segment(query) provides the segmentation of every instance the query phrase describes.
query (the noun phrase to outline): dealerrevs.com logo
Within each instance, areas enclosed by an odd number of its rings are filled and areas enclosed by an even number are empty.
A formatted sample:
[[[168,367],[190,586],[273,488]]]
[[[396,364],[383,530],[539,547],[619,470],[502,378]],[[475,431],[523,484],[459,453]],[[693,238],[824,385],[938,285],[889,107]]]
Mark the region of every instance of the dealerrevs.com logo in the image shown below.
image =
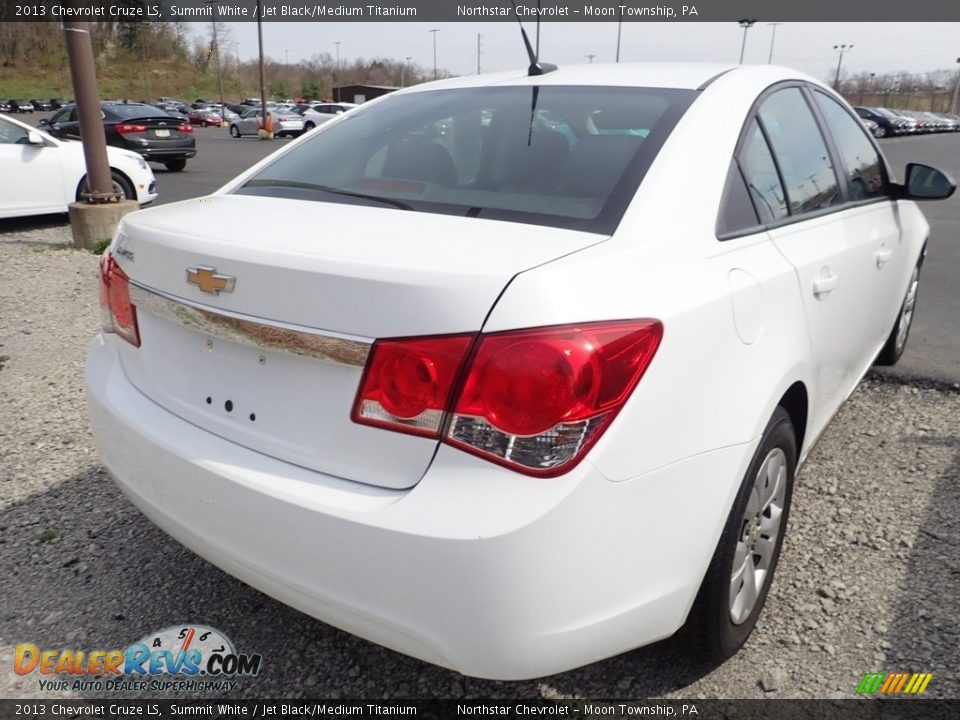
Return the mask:
[[[31,643],[17,644],[14,656],[14,670],[19,675],[37,674],[40,690],[101,691],[162,691],[166,690],[219,691],[233,690],[238,683],[236,678],[256,676],[261,670],[262,655],[238,653],[230,639],[218,630],[200,625],[183,625],[170,627],[148,635],[124,649],[97,649],[88,651],[68,649],[43,650]]]

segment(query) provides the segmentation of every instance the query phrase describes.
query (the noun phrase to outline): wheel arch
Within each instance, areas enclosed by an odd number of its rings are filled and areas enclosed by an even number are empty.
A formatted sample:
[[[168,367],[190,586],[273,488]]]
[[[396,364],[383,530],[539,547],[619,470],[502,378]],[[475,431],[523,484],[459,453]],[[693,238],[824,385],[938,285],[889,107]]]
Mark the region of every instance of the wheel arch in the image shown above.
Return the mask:
[[[134,194],[134,198],[127,198],[139,201],[139,194],[136,185],[127,173],[116,167],[109,165],[111,175],[115,173],[121,177],[128,185],[132,189]],[[74,192],[74,199],[78,201],[82,189],[87,179],[88,173],[84,172],[77,183]]]
[[[795,434],[798,457],[802,455],[806,434],[809,411],[809,400],[806,385],[801,381],[796,381],[786,390],[777,403],[777,406],[783,408],[791,419]]]

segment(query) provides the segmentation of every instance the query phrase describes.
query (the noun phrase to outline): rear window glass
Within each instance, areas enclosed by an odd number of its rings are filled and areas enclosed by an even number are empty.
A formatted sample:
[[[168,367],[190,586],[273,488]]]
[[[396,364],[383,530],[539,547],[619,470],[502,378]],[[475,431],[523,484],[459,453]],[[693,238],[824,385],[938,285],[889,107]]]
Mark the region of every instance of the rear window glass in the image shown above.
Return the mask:
[[[155,107],[147,105],[135,103],[129,104],[118,104],[106,106],[104,109],[119,118],[126,119],[154,116],[163,116],[168,114],[164,111]]]
[[[615,87],[524,86],[446,90],[398,95],[366,108],[359,107],[266,167],[239,189],[239,193],[402,208],[416,211],[475,216],[608,233],[613,231],[660,147],[695,96],[695,91]]]

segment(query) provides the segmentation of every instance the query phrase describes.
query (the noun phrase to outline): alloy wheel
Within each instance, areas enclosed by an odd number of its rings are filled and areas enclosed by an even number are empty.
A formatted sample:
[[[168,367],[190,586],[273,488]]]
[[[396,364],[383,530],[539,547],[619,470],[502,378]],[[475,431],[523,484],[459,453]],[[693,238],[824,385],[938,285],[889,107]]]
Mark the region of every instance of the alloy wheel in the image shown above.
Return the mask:
[[[730,581],[729,608],[731,622],[735,625],[741,624],[750,617],[767,581],[769,571],[776,554],[787,490],[787,460],[784,451],[778,447],[772,449],[765,458],[756,476],[745,511],[741,520]]]

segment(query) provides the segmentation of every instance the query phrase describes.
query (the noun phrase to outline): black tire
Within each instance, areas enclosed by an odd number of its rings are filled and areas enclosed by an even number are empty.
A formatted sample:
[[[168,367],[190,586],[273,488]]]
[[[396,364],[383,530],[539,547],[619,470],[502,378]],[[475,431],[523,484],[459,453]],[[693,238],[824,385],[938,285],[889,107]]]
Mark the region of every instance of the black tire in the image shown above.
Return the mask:
[[[111,173],[114,189],[122,194],[122,199],[129,199],[136,200],[137,198],[132,185],[128,179],[118,171],[111,169]],[[76,194],[76,201],[83,201],[82,194],[88,190],[87,178],[85,175],[79,183]]]
[[[878,125],[874,132],[874,136],[877,138],[884,138],[887,134],[886,129],[882,126]]]
[[[906,348],[915,313],[919,286],[920,272],[925,254],[925,248],[913,271],[905,294],[892,329],[883,347],[873,363],[879,366],[891,366],[896,364],[902,356]]]
[[[310,121],[307,121],[304,125],[304,132],[308,132],[316,127],[314,123]]]
[[[166,161],[163,163],[167,170],[171,172],[180,172],[184,170],[187,164],[187,159],[181,158],[176,160]]]
[[[785,410],[778,407],[767,426],[738,492],[716,549],[683,630],[689,642],[688,648],[698,659],[717,664],[734,655],[745,643],[756,624],[773,581],[788,523],[797,455],[796,438],[793,425]],[[730,600],[734,576],[734,562],[740,545],[745,568],[748,560],[753,566],[764,551],[752,549],[758,540],[771,540],[764,530],[745,519],[757,483],[766,482],[769,488],[769,477],[765,471],[762,480],[759,475],[770,457],[781,461],[786,475],[779,476],[783,488],[775,491],[782,494],[778,526],[765,567],[761,586],[750,609],[740,608],[746,614],[734,623],[734,607]],[[774,517],[772,505],[759,514],[766,518]],[[780,497],[771,490],[771,498]]]
[[[231,137],[239,139],[241,136],[238,126],[231,124],[229,130]]]

